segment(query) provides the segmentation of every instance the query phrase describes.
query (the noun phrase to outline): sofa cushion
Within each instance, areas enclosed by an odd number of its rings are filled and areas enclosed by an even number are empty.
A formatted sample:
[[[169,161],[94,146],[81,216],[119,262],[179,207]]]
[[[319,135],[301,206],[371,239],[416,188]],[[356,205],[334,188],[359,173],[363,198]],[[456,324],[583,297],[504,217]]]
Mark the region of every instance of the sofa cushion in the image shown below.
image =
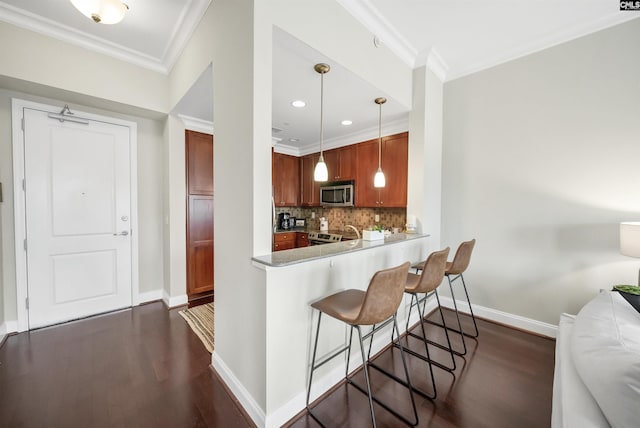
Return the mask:
[[[611,425],[617,427],[637,427],[639,422],[640,390],[640,314],[616,292],[603,291],[583,307],[575,319],[571,341],[572,357],[577,371]]]

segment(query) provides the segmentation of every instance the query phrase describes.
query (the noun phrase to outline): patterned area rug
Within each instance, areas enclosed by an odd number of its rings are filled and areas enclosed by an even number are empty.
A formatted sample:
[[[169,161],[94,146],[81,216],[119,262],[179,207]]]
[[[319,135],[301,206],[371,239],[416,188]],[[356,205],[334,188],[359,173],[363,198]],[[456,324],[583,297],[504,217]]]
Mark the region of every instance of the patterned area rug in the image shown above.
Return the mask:
[[[208,352],[212,353],[214,348],[214,335],[213,331],[214,325],[214,308],[213,303],[208,303],[180,311],[180,315],[185,319],[193,331],[201,340]]]

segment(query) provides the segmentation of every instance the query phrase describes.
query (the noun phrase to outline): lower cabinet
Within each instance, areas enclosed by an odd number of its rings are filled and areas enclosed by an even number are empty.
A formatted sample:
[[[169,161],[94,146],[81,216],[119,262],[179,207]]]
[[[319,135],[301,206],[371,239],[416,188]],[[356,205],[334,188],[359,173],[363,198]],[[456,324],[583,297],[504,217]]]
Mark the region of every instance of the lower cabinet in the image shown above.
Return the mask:
[[[296,248],[309,246],[308,233],[300,232],[282,232],[280,233],[275,233],[273,243],[273,251],[278,251]]]
[[[296,248],[305,247],[309,246],[309,244],[308,233],[301,232],[297,232],[296,235]]]

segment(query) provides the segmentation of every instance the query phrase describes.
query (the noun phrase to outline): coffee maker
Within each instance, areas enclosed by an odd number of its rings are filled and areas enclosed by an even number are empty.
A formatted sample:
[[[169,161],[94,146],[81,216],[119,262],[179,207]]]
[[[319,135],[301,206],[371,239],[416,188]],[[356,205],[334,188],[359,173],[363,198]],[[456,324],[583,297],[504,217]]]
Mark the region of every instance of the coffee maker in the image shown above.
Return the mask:
[[[288,230],[291,228],[290,225],[290,214],[288,213],[279,213],[278,218],[278,228],[281,230]]]

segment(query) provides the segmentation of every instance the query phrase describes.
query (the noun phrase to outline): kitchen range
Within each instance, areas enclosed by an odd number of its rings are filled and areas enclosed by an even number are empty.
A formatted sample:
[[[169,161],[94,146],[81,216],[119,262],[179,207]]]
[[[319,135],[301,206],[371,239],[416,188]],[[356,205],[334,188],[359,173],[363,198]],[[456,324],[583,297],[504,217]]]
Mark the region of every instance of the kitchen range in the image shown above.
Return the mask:
[[[308,232],[309,245],[312,246],[325,244],[334,243],[342,241],[342,235],[338,234],[327,233],[314,231]]]

